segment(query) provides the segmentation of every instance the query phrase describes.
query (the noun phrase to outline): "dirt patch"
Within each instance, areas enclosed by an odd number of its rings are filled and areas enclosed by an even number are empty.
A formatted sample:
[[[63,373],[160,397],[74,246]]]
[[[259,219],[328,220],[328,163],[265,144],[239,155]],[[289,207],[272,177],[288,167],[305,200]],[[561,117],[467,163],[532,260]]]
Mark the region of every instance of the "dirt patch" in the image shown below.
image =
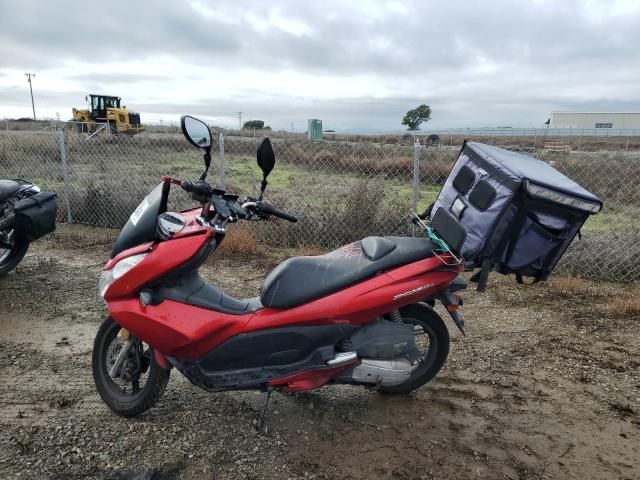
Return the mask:
[[[448,363],[434,382],[408,396],[384,396],[362,388],[332,386],[310,393],[291,395],[274,394],[266,433],[257,435],[253,426],[261,401],[256,392],[209,394],[192,386],[175,371],[159,405],[138,419],[125,419],[112,414],[95,393],[90,367],[92,338],[106,310],[95,294],[98,273],[107,256],[115,232],[96,228],[62,226],[54,237],[34,244],[18,271],[0,280],[0,458],[0,477],[22,479],[126,478],[123,471],[157,473],[155,478],[195,479],[208,478],[428,479],[443,478],[494,478],[517,479],[567,478],[640,479],[640,357],[639,316],[612,311],[611,300],[617,295],[629,300],[632,289],[612,284],[566,281],[523,287],[510,280],[495,278],[484,296],[471,291],[464,293],[468,336],[462,337],[451,325],[452,345]],[[211,258],[202,273],[233,295],[255,296],[266,272],[289,253],[282,250],[257,259],[244,255],[241,261]]]

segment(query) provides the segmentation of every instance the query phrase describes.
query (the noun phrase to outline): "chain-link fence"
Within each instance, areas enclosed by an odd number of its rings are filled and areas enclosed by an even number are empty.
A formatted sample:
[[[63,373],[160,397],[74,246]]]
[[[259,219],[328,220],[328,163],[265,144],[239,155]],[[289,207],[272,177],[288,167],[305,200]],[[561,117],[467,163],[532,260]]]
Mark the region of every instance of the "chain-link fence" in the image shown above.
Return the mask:
[[[253,226],[261,240],[271,244],[293,246],[304,244],[331,248],[370,235],[412,235],[409,212],[423,210],[435,199],[460,149],[460,142],[445,142],[431,146],[400,137],[396,143],[329,141],[310,141],[289,136],[272,139],[278,162],[269,179],[267,198],[278,207],[299,215],[299,223],[277,225],[266,222]],[[134,136],[100,134],[89,138],[68,126],[41,132],[7,130],[0,132],[0,177],[27,179],[59,194],[59,220],[109,227],[121,227],[144,196],[159,182],[162,175],[191,180],[197,179],[203,170],[202,155],[180,135],[145,133]],[[511,138],[508,148],[521,150],[546,161],[603,199],[605,206],[603,212],[589,219],[582,232],[582,239],[574,242],[559,267],[567,273],[620,281],[640,280],[640,151],[580,149],[574,143],[523,141],[514,146]],[[215,135],[209,181],[235,193],[256,194],[261,176],[254,157],[260,137],[225,136]],[[193,202],[179,189],[172,192],[173,208],[188,208]]]

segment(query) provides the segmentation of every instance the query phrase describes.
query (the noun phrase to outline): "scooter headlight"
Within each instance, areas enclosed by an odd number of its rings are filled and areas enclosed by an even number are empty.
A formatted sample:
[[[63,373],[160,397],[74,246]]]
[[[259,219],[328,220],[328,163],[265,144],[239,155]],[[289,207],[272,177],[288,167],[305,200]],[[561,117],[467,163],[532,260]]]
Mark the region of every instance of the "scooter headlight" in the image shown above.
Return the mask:
[[[114,280],[112,276],[112,270],[105,270],[100,273],[99,280],[98,290],[101,297],[104,298],[106,292],[108,288],[113,281]]]
[[[99,294],[103,299],[110,285],[116,280],[124,275],[144,259],[149,254],[144,253],[142,254],[135,255],[122,259],[110,270],[101,271],[99,279]]]

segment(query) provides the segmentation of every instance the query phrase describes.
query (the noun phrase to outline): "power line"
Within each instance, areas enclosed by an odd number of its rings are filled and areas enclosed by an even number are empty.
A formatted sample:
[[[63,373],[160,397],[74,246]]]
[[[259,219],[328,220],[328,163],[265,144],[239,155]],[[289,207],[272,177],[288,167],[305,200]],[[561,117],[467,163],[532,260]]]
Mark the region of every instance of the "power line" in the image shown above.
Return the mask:
[[[33,120],[36,120],[35,108],[34,103],[33,93],[32,86],[32,82],[31,77],[35,77],[35,73],[25,73],[26,78],[27,77],[30,89],[31,99],[33,114]]]
[[[242,128],[242,112],[240,111],[241,112],[237,112],[238,117],[239,121],[239,130],[243,129]]]

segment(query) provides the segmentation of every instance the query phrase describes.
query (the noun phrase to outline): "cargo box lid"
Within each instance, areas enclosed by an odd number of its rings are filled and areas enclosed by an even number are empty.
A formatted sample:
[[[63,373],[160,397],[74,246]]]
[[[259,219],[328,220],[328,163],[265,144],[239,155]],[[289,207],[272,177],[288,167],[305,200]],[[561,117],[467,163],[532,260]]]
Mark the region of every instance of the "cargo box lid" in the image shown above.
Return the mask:
[[[497,171],[514,182],[525,185],[525,191],[532,196],[589,212],[596,213],[601,210],[602,204],[601,200],[578,184],[545,162],[531,156],[476,142],[466,142],[464,149],[469,149],[481,158]],[[579,201],[572,201],[574,197]]]

